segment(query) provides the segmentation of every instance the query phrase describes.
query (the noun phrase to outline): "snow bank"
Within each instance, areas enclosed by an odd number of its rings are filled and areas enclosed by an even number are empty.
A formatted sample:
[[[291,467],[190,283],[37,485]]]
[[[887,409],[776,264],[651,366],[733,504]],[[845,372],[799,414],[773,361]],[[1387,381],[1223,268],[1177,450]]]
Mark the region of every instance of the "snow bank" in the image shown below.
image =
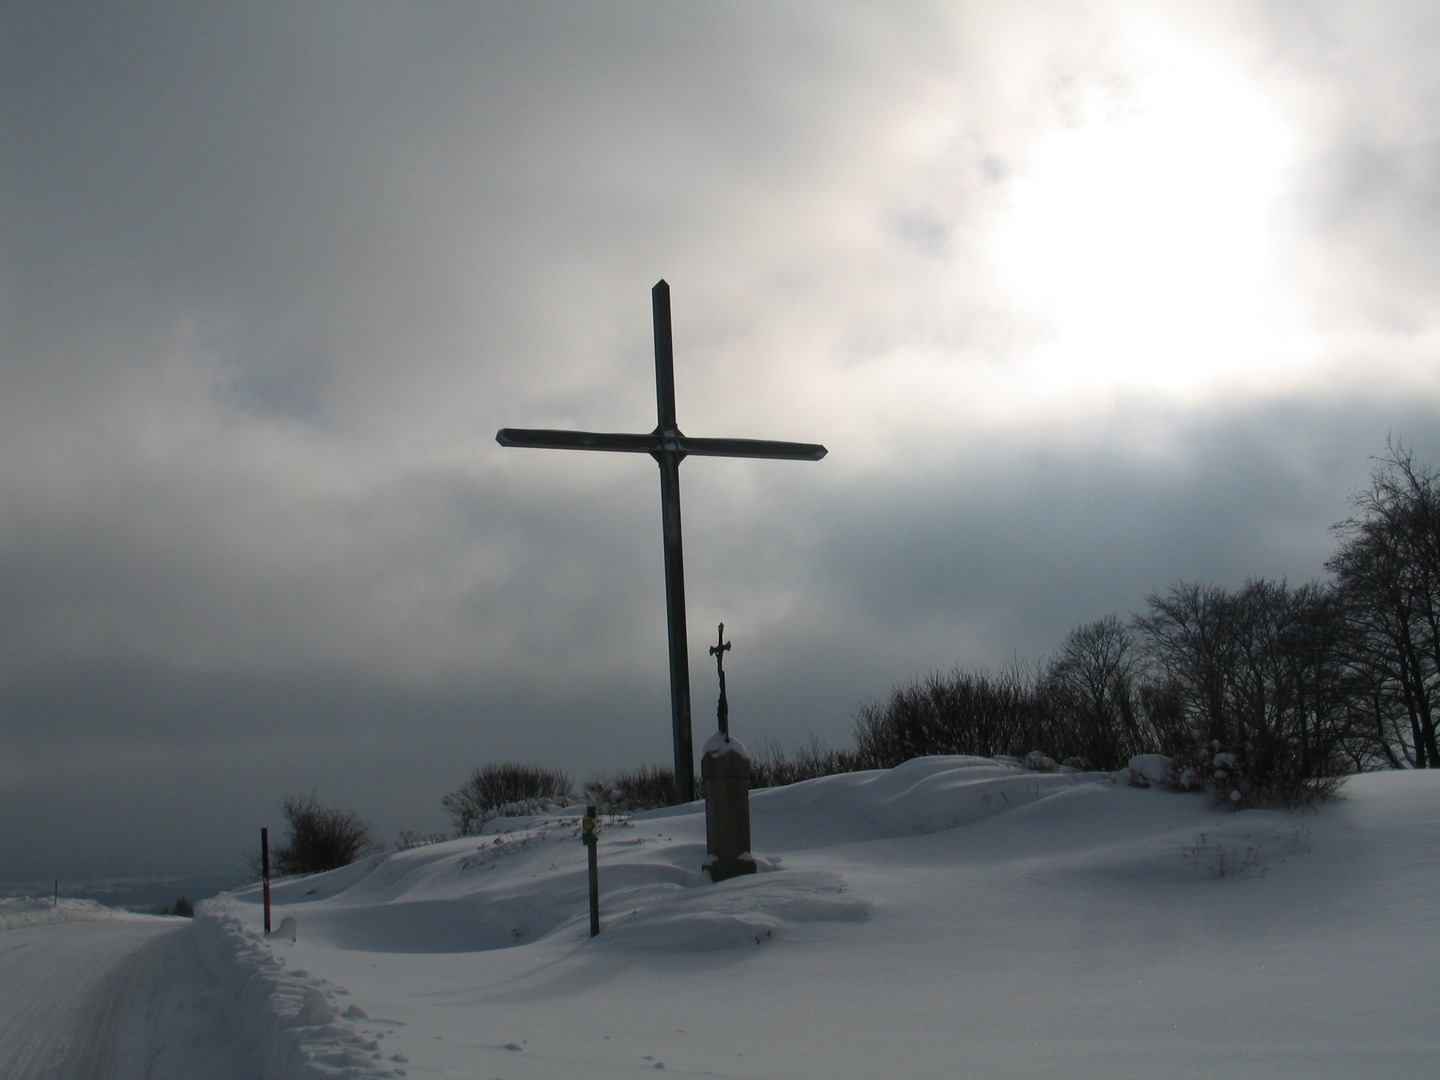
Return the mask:
[[[1089,786],[1115,784],[1111,774],[1033,771],[1018,762],[959,755],[916,758],[893,769],[837,774],[752,794],[752,834],[757,851],[802,847],[824,847],[832,844],[934,833],[969,825]]]
[[[53,897],[0,897],[0,931],[32,926],[112,920],[152,920],[160,916],[145,915],[104,906],[93,900],[85,899],[60,898],[57,905]]]
[[[1343,797],[1312,812],[1217,811],[1206,796],[1165,791],[1166,762],[1137,760],[1119,775],[1037,770],[1025,764],[959,756],[919,759],[891,770],[826,777],[752,795],[752,837],[760,872],[712,885],[699,870],[705,856],[704,816],[698,804],[602,818],[599,845],[602,933],[589,937],[585,852],[574,807],[490,821],[487,833],[398,852],[326,874],[276,882],[274,922],[295,918],[299,940],[262,935],[258,888],[201,904],[195,929],[236,1017],[263,1053],[265,1077],[505,1076],[622,1078],[652,1071],[756,1079],[858,1075],[1099,1078],[1121,1076],[1414,1077],[1434,1072],[1433,1001],[1440,775],[1388,774],[1353,778]]]
[[[384,1065],[379,1044],[344,1021],[336,999],[347,992],[302,970],[290,970],[284,958],[274,954],[261,935],[247,929],[231,909],[235,902],[223,897],[201,903],[194,919],[199,956],[229,998],[231,1019],[252,1039],[261,1056],[263,1080],[384,1080],[405,1075]]]
[[[507,820],[509,831],[398,852],[326,874],[278,883],[273,890],[275,919],[295,913],[303,943],[354,951],[400,953],[463,953],[515,948],[553,937],[577,946],[588,941],[588,877],[577,817],[558,814]],[[784,928],[826,921],[861,921],[869,916],[869,904],[853,895],[839,875],[787,870],[774,859],[756,858],[762,874],[715,886],[700,870],[705,858],[703,815],[694,806],[685,820],[644,821],[621,815],[602,816],[600,828],[602,947],[674,951],[712,950],[768,939]],[[256,889],[239,890],[232,903],[253,922]]]
[[[784,866],[774,854],[950,830],[1087,790],[1115,785],[1110,775],[1038,772],[985,758],[952,756],[917,759],[894,769],[825,777],[752,795],[752,832],[761,873],[714,886],[700,870],[705,858],[703,809],[695,804],[635,815],[602,815],[600,836],[602,934],[597,947],[676,952],[726,950],[819,924],[867,921],[872,907],[839,873]],[[374,953],[463,953],[515,948],[552,938],[577,948],[588,942],[588,879],[577,810],[556,805],[548,812],[488,821],[486,833],[379,856],[329,873],[275,883],[273,919],[296,916],[304,945]],[[258,888],[237,891],[232,914],[249,921],[253,931]]]

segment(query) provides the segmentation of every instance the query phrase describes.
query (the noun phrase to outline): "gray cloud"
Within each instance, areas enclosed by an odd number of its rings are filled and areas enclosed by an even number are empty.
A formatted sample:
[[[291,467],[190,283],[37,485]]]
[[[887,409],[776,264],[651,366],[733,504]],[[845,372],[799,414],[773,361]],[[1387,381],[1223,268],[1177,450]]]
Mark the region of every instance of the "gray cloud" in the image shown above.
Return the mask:
[[[1076,622],[1133,609],[1173,580],[1319,575],[1334,522],[1391,430],[1434,459],[1433,305],[1434,21],[1422,8],[1155,8],[1232,57],[1275,95],[1302,144],[1286,249],[1331,352],[1306,378],[1266,390],[1180,400],[1140,391],[1068,401],[997,398],[992,388],[1045,332],[1007,298],[989,265],[986,241],[1038,134],[1072,120],[1086,85],[1127,93],[1113,41],[1129,5],[456,6],[11,6],[0,14],[0,237],[0,808],[9,877],[181,870],[227,862],[288,791],[311,790],[396,827],[440,828],[437,798],[481,760],[530,757],[585,774],[669,756],[656,474],[647,459],[500,450],[492,435],[502,424],[644,431],[654,425],[648,287],[662,275],[674,286],[681,425],[694,433],[819,440],[832,449],[820,465],[692,460],[683,468],[697,731],[709,721],[705,640],[722,618],[734,636],[733,715],[757,736],[842,742],[856,702],[924,669],[1040,657]]]

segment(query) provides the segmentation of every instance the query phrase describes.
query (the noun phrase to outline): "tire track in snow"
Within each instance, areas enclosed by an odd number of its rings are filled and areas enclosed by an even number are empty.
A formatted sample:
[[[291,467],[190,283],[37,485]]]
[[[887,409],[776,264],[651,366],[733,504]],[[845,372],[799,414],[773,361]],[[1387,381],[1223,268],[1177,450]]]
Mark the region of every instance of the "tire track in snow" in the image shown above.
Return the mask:
[[[173,920],[130,918],[39,926],[0,932],[0,1077],[4,1080],[196,1080],[254,1080],[261,1072],[249,1043],[232,1029],[224,996],[198,961],[192,924]]]
[[[116,1080],[122,1074],[129,1074],[131,1063],[120,1059],[119,1049],[125,1026],[136,1021],[139,1005],[155,975],[156,962],[166,952],[166,947],[189,928],[180,925],[170,931],[155,934],[113,966],[81,1010],[74,1051],[63,1072],[77,1080]],[[149,1035],[148,1031],[131,1034]]]
[[[120,995],[119,984],[107,988],[111,975],[152,938],[182,929],[169,920],[108,921],[31,927],[6,931],[0,938],[0,1075],[10,1080],[66,1080],[82,1077],[83,1056],[104,1052],[99,1033],[92,1030],[96,1022],[107,1023],[105,1004]],[[106,1033],[113,1034],[113,1020],[109,1020]]]

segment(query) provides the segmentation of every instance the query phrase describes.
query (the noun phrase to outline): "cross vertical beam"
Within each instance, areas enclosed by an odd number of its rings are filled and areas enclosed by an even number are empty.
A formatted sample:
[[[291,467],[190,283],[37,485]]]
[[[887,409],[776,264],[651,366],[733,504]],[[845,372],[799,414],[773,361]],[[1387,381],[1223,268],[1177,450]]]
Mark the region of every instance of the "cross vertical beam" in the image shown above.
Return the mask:
[[[659,446],[653,455],[660,468],[662,524],[673,744],[677,798],[683,803],[694,799],[694,763],[691,716],[691,688],[688,660],[682,526],[678,468],[683,455],[678,449],[679,433],[676,420],[669,286],[663,279],[652,288],[652,303],[657,401],[657,427]]]
[[[652,289],[652,310],[656,379],[658,434],[678,434],[675,398],[670,296],[668,283],[662,279]]]
[[[678,464],[687,456],[728,457],[818,461],[828,453],[823,445],[767,440],[687,437],[677,428],[669,285],[662,279],[652,289],[658,427],[648,434],[630,434],[503,428],[495,436],[500,446],[603,451],[650,454],[659,465],[661,477],[662,526],[666,593],[675,782],[678,801],[688,802],[694,799],[694,766]]]

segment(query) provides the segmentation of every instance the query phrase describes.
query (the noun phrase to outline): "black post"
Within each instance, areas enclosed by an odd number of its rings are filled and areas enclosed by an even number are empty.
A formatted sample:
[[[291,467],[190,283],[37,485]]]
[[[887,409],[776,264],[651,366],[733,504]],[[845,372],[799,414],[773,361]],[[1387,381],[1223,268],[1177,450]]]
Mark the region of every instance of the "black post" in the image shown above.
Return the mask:
[[[58,908],[58,879],[56,879],[54,886],[54,895],[52,907],[54,908]]]
[[[598,864],[596,827],[597,821],[597,807],[591,804],[587,809],[587,815],[582,825],[582,839],[587,848],[588,861],[590,931],[591,938],[600,933],[598,887]]]
[[[676,445],[680,435],[676,421],[669,286],[663,279],[652,288],[658,423],[656,431],[663,445],[654,455],[660,467],[664,558],[672,713],[672,734],[677,800],[686,804],[694,799],[694,770],[684,582],[683,550],[678,465],[683,456]]]
[[[268,843],[268,828],[261,827],[261,847],[263,891],[264,925],[264,931],[267,935],[271,933],[271,914],[270,873]]]

